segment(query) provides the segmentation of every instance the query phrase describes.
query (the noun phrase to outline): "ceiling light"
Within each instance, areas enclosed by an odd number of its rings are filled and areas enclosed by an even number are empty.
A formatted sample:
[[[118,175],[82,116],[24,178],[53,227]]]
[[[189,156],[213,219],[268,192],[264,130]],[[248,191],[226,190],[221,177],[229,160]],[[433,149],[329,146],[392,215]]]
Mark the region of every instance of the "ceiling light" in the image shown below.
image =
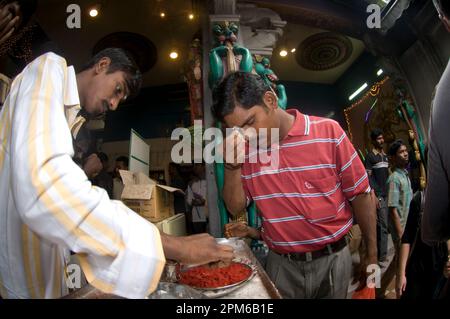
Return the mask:
[[[89,11],[89,15],[92,17],[97,17],[99,13],[97,9],[94,8]]]
[[[289,54],[288,53],[287,51],[283,49],[284,50],[281,50],[279,54],[280,54],[281,57],[285,57]]]
[[[379,76],[383,74],[384,73],[383,69],[379,69],[377,72],[377,76]]]
[[[194,14],[190,13],[192,14],[189,14],[188,18],[191,20],[195,19],[194,18]]]
[[[352,94],[349,98],[350,102],[352,100],[365,89],[369,86],[368,85],[367,83],[364,83],[359,89]]]
[[[161,12],[160,15],[161,18],[164,18],[165,17],[165,13],[163,12]]]
[[[172,51],[169,56],[170,58],[174,60],[178,58],[178,53],[176,51]]]
[[[295,53],[296,52],[296,48],[292,48],[294,49],[291,49],[291,53]]]

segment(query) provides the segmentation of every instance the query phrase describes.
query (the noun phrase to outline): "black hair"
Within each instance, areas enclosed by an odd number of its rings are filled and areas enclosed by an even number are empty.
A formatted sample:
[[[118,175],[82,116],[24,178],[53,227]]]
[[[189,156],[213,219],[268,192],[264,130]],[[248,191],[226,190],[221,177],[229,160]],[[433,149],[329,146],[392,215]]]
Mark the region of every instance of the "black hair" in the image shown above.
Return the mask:
[[[214,102],[212,108],[212,112],[216,119],[223,122],[224,117],[232,113],[237,105],[238,106],[248,110],[256,105],[264,105],[263,100],[263,95],[270,89],[259,75],[245,72],[235,72],[226,76],[222,81],[215,89],[213,93],[213,98]]]
[[[12,3],[17,2],[20,8],[21,13],[22,17],[22,23],[20,27],[24,26],[28,23],[32,16],[35,12],[37,7],[37,0],[2,0],[4,1],[0,1],[0,7]]]
[[[442,12],[447,18],[450,18],[450,0],[437,0],[434,2],[436,2],[439,8]]]
[[[84,67],[81,71],[84,71],[90,69],[96,65],[101,59],[106,57],[111,60],[107,73],[109,74],[118,71],[123,71],[126,75],[125,80],[129,92],[128,96],[131,97],[135,96],[138,94],[142,84],[142,76],[140,71],[136,63],[130,54],[124,50],[119,48],[106,48],[95,55]]]
[[[374,141],[381,135],[383,135],[383,131],[379,128],[375,128],[371,131],[370,136],[371,140]]]
[[[107,155],[108,154],[106,154],[103,152],[99,152],[97,155],[100,160],[103,164],[104,161],[105,163],[109,161],[109,159]]]
[[[124,156],[121,156],[117,158],[116,161],[117,162],[123,162],[126,166],[127,168],[129,165],[129,161],[128,157]]]
[[[397,153],[398,149],[402,146],[405,145],[402,139],[397,139],[391,144],[388,151],[388,155],[392,156],[393,158]]]

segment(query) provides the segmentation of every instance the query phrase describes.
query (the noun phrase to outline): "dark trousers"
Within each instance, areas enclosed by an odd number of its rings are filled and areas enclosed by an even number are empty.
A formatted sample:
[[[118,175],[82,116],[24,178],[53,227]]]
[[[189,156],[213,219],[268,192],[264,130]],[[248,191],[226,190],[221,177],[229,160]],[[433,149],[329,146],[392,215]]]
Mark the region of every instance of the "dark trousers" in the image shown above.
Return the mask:
[[[348,246],[337,252],[311,261],[297,261],[291,260],[284,256],[279,255],[270,250],[268,255],[266,269],[269,276],[279,291],[283,298],[294,299],[346,299],[352,271],[352,260],[349,248]]]
[[[386,198],[381,197],[379,198],[380,204],[380,209],[377,209],[377,240],[378,256],[378,260],[385,260],[387,256],[388,240],[388,233],[389,235],[388,226],[388,211],[387,202]]]

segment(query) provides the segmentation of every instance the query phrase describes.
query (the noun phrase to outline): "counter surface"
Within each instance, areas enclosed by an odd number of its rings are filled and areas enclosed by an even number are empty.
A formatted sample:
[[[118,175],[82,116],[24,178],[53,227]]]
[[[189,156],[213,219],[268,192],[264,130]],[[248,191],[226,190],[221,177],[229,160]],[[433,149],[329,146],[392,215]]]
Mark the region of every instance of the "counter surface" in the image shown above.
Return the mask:
[[[242,240],[235,240],[231,242],[234,248],[236,257],[240,259],[245,259],[251,262],[256,267],[256,274],[252,279],[238,288],[228,294],[218,297],[222,299],[281,299],[281,296],[263,268],[247,244]],[[88,285],[66,296],[65,299],[122,299],[119,297],[114,295],[106,294],[95,288],[89,285]],[[162,281],[164,281],[164,274],[162,277]],[[207,294],[208,297],[211,297],[211,294]]]

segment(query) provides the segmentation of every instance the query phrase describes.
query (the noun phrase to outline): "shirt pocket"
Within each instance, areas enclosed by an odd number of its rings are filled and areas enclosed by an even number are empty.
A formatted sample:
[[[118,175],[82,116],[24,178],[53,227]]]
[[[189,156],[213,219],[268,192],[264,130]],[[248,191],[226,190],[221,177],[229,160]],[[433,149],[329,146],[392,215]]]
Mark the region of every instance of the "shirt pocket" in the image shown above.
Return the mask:
[[[337,216],[340,206],[345,205],[345,201],[340,188],[340,182],[337,176],[331,176],[322,178],[306,179],[299,183],[299,187],[302,193],[302,198],[301,198],[303,209],[303,215],[310,223],[317,223],[332,219]]]

